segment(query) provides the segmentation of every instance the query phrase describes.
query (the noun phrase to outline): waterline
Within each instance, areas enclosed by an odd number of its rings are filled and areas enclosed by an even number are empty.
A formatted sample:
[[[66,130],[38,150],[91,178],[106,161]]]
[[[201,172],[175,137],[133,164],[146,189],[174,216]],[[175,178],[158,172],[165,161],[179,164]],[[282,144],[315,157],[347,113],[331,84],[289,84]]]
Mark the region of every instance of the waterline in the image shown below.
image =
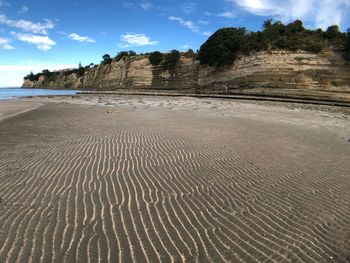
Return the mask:
[[[14,99],[19,97],[34,96],[58,95],[74,95],[79,91],[73,90],[62,90],[42,89],[36,89],[16,88],[0,88],[0,100],[7,99]]]

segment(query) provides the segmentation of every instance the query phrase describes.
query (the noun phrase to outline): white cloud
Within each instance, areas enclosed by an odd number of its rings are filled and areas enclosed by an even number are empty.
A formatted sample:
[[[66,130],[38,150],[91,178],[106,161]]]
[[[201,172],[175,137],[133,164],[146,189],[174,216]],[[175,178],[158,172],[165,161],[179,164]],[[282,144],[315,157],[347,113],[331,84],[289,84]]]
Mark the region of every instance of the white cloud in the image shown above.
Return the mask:
[[[5,38],[0,38],[0,49],[4,49],[9,50],[16,49],[8,43],[12,42],[9,39]]]
[[[196,25],[196,24],[191,21],[187,20],[184,20],[184,19],[180,17],[171,16],[167,18],[171,21],[175,21],[179,23],[181,25],[189,29],[193,32],[206,36],[211,35],[211,33],[209,32],[201,32],[200,27]],[[206,25],[210,23],[207,21],[200,20],[199,19],[198,24]]]
[[[21,14],[26,14],[29,10],[30,9],[26,6],[22,6],[21,9],[16,13]]]
[[[300,19],[306,22],[310,22],[315,27],[320,27],[324,29],[333,24],[341,25],[341,24],[345,17],[349,15],[350,11],[350,0],[289,0],[283,1],[275,0],[225,0],[228,2],[234,3],[248,12],[256,15],[265,16],[272,16],[284,22],[288,22],[296,19]]]
[[[141,4],[140,2],[140,7],[145,10],[147,11],[148,10],[154,7],[153,6],[153,5],[148,2],[142,2]]]
[[[171,21],[175,21],[179,23],[181,25],[193,31],[194,32],[198,32],[199,30],[198,26],[196,26],[193,22],[188,20],[184,20],[184,19],[180,17],[170,16],[169,19]]]
[[[26,20],[13,20],[9,19],[6,15],[2,14],[0,14],[0,24],[21,29],[28,32],[35,33],[47,34],[47,30],[50,29],[54,28],[54,25],[52,21],[48,19],[44,19],[45,23],[36,23]]]
[[[72,33],[68,35],[69,38],[76,41],[83,42],[91,43],[95,43],[95,40],[89,37],[85,36],[81,36],[75,33]]]
[[[121,35],[121,41],[124,43],[119,43],[119,46],[122,48],[137,46],[158,45],[156,44],[160,43],[157,41],[151,41],[149,37],[148,37],[144,34],[139,34],[127,33],[129,34]]]
[[[11,34],[15,36],[18,40],[32,44],[35,44],[38,49],[40,50],[47,51],[51,49],[56,43],[51,39],[47,36],[42,36],[30,34],[26,34],[20,33],[11,32]]]
[[[221,17],[230,18],[234,18],[236,17],[236,13],[233,11],[224,11],[226,12],[219,13],[218,16]]]
[[[206,36],[210,36],[213,34],[211,32],[207,31],[206,31],[202,33],[202,35]]]

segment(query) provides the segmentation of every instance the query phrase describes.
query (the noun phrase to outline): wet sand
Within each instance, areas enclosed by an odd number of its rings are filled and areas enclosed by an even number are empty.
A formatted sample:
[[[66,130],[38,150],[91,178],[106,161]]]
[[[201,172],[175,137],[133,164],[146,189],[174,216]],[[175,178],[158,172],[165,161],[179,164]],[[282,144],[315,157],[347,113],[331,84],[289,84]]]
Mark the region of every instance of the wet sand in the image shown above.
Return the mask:
[[[0,121],[5,119],[37,108],[43,105],[40,101],[32,101],[12,100],[14,101],[8,100],[0,100]]]
[[[23,106],[18,110],[11,101],[12,111],[5,110],[4,102],[0,102],[0,116],[10,116],[0,122],[0,262],[348,262],[350,258],[350,109],[274,103],[259,103],[209,99],[126,96],[91,96],[31,98],[12,102]]]

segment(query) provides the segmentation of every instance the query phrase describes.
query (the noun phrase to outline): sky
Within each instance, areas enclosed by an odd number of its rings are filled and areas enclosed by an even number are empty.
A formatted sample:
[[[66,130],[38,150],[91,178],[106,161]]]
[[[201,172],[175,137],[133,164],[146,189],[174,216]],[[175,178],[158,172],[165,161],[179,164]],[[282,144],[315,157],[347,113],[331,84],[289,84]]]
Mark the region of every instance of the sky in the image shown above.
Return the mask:
[[[338,24],[343,32],[350,27],[350,0],[200,0],[127,0],[123,1],[93,0],[0,0],[0,87],[16,87],[22,84],[23,77],[31,72],[37,73],[45,69],[54,70],[77,67],[80,61],[83,65],[100,62],[103,54],[110,54],[113,58],[119,52],[125,50],[133,50],[139,53],[143,53],[158,50],[164,52],[174,49],[183,50],[192,49],[196,51],[207,40],[209,36],[217,30],[224,27],[245,27],[249,30],[255,31],[260,30],[264,20],[272,19],[286,23],[299,19],[303,20],[305,27],[313,29],[320,28],[327,29],[328,25]]]

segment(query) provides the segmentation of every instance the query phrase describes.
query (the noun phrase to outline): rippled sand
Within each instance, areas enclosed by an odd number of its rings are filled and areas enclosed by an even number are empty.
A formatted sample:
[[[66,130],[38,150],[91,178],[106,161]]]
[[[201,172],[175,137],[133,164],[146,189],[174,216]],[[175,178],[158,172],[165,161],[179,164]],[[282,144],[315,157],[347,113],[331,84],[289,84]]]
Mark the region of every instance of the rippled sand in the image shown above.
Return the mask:
[[[348,262],[350,258],[350,115],[347,109],[323,107],[313,108],[288,104],[275,104],[187,98],[127,97],[112,97],[83,96],[75,98],[61,97],[23,100],[27,102],[40,101],[43,106],[0,121],[0,262],[258,262]]]

